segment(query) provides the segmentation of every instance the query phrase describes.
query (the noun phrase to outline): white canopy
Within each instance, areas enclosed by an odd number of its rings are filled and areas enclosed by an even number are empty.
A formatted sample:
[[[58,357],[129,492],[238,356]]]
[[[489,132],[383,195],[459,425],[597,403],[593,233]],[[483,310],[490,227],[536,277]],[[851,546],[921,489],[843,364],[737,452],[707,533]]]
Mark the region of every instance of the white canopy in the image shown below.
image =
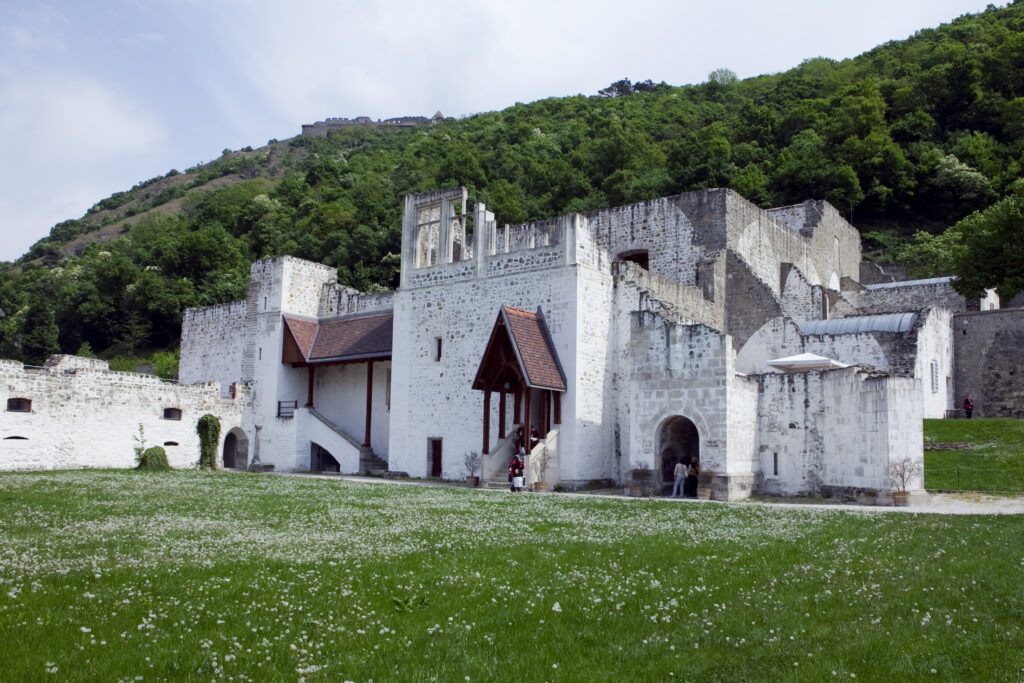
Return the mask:
[[[849,365],[832,359],[809,353],[804,353],[796,355],[768,361],[767,365],[773,368],[786,372],[800,372],[810,370],[822,370],[849,367]]]

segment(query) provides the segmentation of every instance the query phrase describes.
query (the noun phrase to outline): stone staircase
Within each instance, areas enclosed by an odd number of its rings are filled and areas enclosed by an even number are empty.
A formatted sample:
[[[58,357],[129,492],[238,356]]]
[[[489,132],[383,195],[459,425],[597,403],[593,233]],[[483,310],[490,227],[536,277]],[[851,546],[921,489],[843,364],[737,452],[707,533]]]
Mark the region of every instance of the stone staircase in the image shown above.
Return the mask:
[[[353,437],[314,408],[307,408],[310,415],[315,418],[338,436],[345,440],[350,446],[359,452],[359,473],[374,475],[382,475],[388,472],[388,463],[373,452],[372,447],[362,445],[360,441]]]

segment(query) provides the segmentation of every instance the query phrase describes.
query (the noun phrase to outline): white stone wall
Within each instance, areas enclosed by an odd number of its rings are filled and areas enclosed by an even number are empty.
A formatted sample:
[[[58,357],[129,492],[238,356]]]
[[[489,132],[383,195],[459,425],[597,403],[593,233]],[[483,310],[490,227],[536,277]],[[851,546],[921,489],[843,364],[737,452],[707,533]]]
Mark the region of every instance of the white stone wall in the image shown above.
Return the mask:
[[[922,391],[921,404],[924,418],[943,418],[946,410],[956,407],[953,382],[953,358],[952,313],[948,309],[938,308],[921,312],[922,320],[917,325],[917,352],[912,375],[919,380]],[[933,362],[936,381],[933,386],[932,375]]]
[[[82,367],[85,363],[64,363],[45,369],[24,369],[20,362],[0,360],[0,411],[0,465],[0,470],[91,468],[96,467],[130,468],[135,466],[135,439],[142,424],[146,446],[163,445],[172,467],[191,467],[199,462],[199,442],[196,426],[199,417],[210,412],[221,420],[221,441],[217,456],[222,458],[224,438],[229,430],[241,425],[243,405],[247,397],[243,387],[236,399],[222,399],[218,383],[186,385],[161,380],[155,376]],[[25,398],[31,400],[31,413],[5,411],[7,398]],[[164,419],[164,411],[167,407],[181,410],[181,420]]]
[[[389,468],[422,477],[427,474],[428,438],[442,438],[443,476],[450,479],[463,478],[463,456],[467,451],[482,451],[483,413],[483,392],[470,388],[502,304],[530,311],[542,310],[570,385],[573,380],[576,343],[576,268],[570,265],[530,271],[515,271],[508,275],[451,282],[447,285],[401,289],[395,293],[394,337],[392,363],[392,415],[389,442]],[[571,393],[562,399],[561,452],[574,452],[574,426],[568,423],[575,409]],[[498,442],[498,396],[494,395],[491,404],[491,450]],[[509,255],[520,267],[531,261],[530,255]],[[442,360],[434,361],[437,337],[442,339]],[[423,271],[444,269],[444,265],[419,270]],[[513,413],[510,399],[507,409],[509,417]],[[511,416],[506,425],[511,428]]]
[[[919,383],[916,379],[864,373],[856,368],[829,371],[764,375],[757,378],[761,385],[758,425],[758,463],[764,492],[780,494],[814,494],[829,490],[887,492],[892,486],[888,473],[888,463],[906,458],[920,463],[923,456],[922,430]],[[922,482],[917,480],[911,487],[920,489]]]
[[[224,391],[228,390],[231,384],[240,380],[242,376],[242,359],[245,343],[246,319],[246,305],[243,300],[199,309],[191,308],[186,309],[183,316],[178,379],[184,384],[215,381],[220,382]]]
[[[308,397],[308,371],[304,368],[293,368],[282,363],[283,331],[283,313],[315,317],[320,307],[320,297],[325,285],[336,283],[336,272],[334,268],[289,257],[261,260],[253,264],[247,302],[247,331],[243,367],[244,379],[253,381],[252,410],[245,415],[245,432],[254,435],[256,424],[261,426],[260,454],[261,462],[274,465],[277,470],[304,470],[310,467],[310,443],[308,437],[297,430],[295,418],[278,417],[278,402],[295,400],[301,408]]]

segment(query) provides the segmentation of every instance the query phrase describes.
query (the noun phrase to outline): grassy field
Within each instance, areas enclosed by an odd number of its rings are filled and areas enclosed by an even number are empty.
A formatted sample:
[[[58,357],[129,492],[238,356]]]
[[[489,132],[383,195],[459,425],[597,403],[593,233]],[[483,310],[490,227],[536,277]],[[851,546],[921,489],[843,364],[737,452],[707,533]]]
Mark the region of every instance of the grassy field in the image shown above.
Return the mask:
[[[941,516],[670,501],[524,494],[243,474],[96,472],[0,474],[0,670],[5,680],[273,680],[404,681],[929,680],[1021,680],[1024,676],[1024,516]]]
[[[1024,492],[1024,420],[992,418],[984,419],[924,420],[924,441],[941,442],[974,443],[975,447],[971,450],[925,451],[925,485],[926,489],[1008,492]]]

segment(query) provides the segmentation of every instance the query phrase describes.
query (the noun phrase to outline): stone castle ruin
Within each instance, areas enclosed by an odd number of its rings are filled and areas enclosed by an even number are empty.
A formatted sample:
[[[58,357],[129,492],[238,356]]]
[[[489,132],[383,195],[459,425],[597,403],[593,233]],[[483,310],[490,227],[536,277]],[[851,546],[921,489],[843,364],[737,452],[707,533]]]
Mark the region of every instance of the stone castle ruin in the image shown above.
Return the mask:
[[[408,116],[374,120],[366,116],[358,116],[352,119],[341,117],[328,118],[322,121],[318,121],[312,124],[301,124],[301,135],[306,136],[326,138],[329,133],[335,131],[353,127],[407,128],[434,124],[444,119],[444,115],[438,110],[432,117],[414,116]]]
[[[517,428],[538,436],[527,457],[527,481],[574,490],[642,481],[649,492],[663,490],[677,462],[698,462],[714,499],[736,499],[755,494],[842,494],[888,499],[890,463],[922,461],[922,418],[952,416],[964,393],[973,392],[978,416],[1020,415],[1024,405],[1020,360],[1024,354],[1024,309],[1000,309],[993,293],[976,302],[957,295],[948,278],[886,283],[861,258],[859,233],[824,201],[762,211],[731,190],[713,189],[521,225],[501,225],[482,203],[470,209],[464,188],[407,196],[404,207],[400,286],[393,292],[365,294],[338,284],[334,268],[286,256],[255,262],[246,301],[185,312],[179,381],[243,387],[234,462],[259,457],[279,470],[403,473],[420,477],[463,478],[466,453],[483,453],[482,479],[503,483]]]

